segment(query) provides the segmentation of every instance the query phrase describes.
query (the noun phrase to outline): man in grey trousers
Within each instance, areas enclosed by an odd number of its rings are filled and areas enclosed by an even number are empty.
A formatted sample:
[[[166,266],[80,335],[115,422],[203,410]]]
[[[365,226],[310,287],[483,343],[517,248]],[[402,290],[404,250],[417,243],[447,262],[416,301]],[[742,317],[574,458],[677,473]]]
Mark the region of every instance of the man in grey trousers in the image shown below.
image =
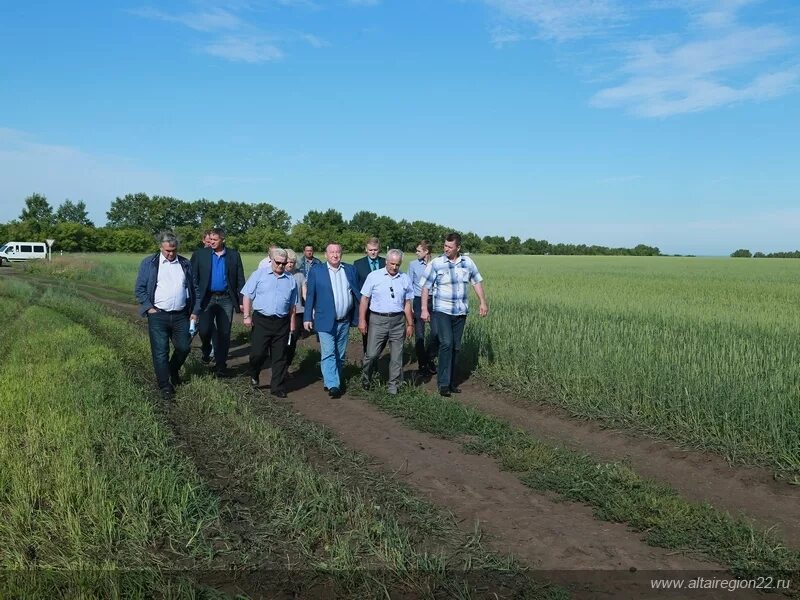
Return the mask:
[[[404,338],[413,336],[413,317],[411,303],[414,297],[413,285],[407,274],[399,272],[403,257],[403,252],[394,248],[387,253],[385,267],[372,271],[367,277],[361,290],[362,297],[359,309],[359,331],[368,337],[362,367],[362,388],[370,389],[372,375],[375,364],[388,342],[390,347],[390,360],[388,390],[389,394],[396,394],[402,381],[402,363]]]

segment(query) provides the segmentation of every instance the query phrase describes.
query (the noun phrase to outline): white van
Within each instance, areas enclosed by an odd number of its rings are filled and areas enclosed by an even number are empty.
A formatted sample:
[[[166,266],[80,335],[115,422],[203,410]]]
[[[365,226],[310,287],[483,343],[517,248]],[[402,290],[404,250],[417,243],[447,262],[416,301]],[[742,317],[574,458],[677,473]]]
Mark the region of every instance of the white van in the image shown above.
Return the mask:
[[[0,247],[0,267],[6,263],[36,259],[42,259],[47,258],[47,245],[43,242],[33,242],[23,241],[25,242],[10,241]]]

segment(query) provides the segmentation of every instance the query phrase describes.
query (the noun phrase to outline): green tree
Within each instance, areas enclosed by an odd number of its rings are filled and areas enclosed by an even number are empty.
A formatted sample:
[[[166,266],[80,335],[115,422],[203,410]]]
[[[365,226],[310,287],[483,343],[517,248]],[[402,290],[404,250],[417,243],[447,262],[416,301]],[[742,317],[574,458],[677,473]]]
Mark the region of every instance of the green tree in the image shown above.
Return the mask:
[[[92,227],[95,226],[88,217],[85,202],[81,200],[75,204],[67,198],[58,208],[55,214],[55,221],[58,223],[75,223]]]
[[[730,254],[731,257],[742,258],[751,258],[752,254],[750,250],[748,249],[737,249],[737,250]]]
[[[34,193],[25,199],[25,206],[20,215],[19,220],[30,225],[37,235],[47,231],[51,227],[55,224],[55,217],[51,206],[44,195]]]

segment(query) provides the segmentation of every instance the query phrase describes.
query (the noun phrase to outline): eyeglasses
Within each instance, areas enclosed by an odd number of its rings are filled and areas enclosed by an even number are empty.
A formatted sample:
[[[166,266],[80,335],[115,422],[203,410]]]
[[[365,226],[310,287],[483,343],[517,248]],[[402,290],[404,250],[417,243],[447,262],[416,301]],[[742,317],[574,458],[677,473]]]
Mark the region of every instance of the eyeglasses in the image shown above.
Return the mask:
[[[285,266],[287,263],[285,261],[283,262],[273,260],[272,263],[273,265],[278,266]]]
[[[391,298],[393,299],[395,298],[395,294],[392,286],[389,287]]]

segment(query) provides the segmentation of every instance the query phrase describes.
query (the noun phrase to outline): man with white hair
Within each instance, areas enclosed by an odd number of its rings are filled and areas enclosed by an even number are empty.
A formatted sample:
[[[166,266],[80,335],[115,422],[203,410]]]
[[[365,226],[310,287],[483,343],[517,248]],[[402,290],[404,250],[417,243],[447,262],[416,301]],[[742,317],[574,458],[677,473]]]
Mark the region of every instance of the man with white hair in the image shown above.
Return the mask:
[[[242,289],[244,322],[245,326],[252,327],[251,349],[249,361],[251,384],[256,389],[259,385],[259,375],[267,356],[271,355],[271,365],[272,375],[270,387],[272,395],[282,399],[286,397],[285,383],[287,367],[286,353],[289,337],[295,333],[295,307],[298,296],[297,286],[294,277],[286,273],[285,269],[288,259],[286,249],[274,248],[271,254],[272,258],[271,269],[258,269],[249,278]]]
[[[402,251],[393,248],[387,253],[385,266],[369,273],[362,287],[359,314],[359,329],[367,338],[366,350],[362,364],[362,388],[370,389],[374,365],[388,342],[390,347],[389,379],[387,389],[390,394],[397,394],[403,378],[402,365],[404,337],[410,337],[413,333],[413,317],[411,303],[414,297],[413,285],[407,274],[399,272],[403,257]]]

